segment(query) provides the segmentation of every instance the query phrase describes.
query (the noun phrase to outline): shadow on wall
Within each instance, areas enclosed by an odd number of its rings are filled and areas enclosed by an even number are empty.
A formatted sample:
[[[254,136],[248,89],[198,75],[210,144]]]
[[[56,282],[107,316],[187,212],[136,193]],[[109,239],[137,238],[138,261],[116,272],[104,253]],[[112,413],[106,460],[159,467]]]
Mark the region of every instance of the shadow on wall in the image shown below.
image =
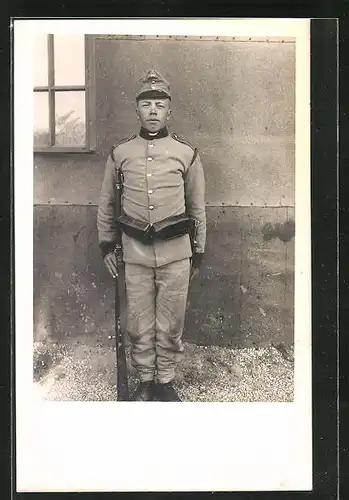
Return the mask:
[[[269,241],[273,239],[278,238],[285,243],[290,241],[295,235],[295,223],[293,220],[289,220],[282,224],[278,223],[273,224],[269,222],[265,224],[262,228],[263,240],[265,241]]]

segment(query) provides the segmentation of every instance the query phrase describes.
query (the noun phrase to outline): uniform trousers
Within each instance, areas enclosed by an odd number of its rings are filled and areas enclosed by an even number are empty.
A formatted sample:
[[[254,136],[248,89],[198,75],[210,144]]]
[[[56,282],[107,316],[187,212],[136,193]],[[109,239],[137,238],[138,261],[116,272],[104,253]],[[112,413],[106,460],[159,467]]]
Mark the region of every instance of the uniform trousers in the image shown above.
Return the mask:
[[[127,305],[127,331],[131,346],[131,359],[133,367],[137,370],[141,382],[156,380],[161,383],[166,383],[174,380],[176,364],[182,359],[183,353],[182,334],[184,325],[190,272],[190,259],[186,258],[160,267],[146,267],[138,264],[126,263],[125,270]]]

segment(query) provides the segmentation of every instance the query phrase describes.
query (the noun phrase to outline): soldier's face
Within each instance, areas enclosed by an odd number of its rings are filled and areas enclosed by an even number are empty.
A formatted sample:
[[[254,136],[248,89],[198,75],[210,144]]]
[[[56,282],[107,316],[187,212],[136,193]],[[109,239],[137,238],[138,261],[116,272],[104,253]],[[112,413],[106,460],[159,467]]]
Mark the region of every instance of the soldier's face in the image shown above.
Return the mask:
[[[139,117],[142,127],[149,131],[155,133],[159,131],[166,126],[166,123],[170,116],[171,111],[170,108],[170,103],[169,99],[149,98],[145,99],[140,99],[137,103],[137,113]]]

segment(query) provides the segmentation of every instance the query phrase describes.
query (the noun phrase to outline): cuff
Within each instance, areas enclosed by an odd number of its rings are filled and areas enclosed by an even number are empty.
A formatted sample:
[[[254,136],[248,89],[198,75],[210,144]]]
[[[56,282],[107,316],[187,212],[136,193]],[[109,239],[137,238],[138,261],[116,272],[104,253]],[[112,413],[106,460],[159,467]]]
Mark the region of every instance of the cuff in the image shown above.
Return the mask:
[[[202,262],[204,254],[202,253],[194,253],[192,256],[192,264],[194,268],[199,268]]]
[[[99,244],[100,249],[102,253],[102,257],[104,258],[104,257],[115,249],[116,243],[115,241],[108,242],[106,241],[101,241]]]

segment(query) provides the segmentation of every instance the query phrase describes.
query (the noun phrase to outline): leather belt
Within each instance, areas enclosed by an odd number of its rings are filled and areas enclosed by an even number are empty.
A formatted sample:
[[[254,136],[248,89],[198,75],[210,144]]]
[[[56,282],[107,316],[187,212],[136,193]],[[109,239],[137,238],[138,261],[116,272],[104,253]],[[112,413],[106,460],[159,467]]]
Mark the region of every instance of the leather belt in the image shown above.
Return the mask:
[[[121,227],[124,233],[131,237],[136,239],[142,243],[148,245],[152,244],[155,241],[160,241],[169,240],[187,234],[191,234],[197,226],[197,220],[182,214],[170,217],[158,222],[152,223],[144,222],[129,216],[126,214],[122,214],[117,220]]]

